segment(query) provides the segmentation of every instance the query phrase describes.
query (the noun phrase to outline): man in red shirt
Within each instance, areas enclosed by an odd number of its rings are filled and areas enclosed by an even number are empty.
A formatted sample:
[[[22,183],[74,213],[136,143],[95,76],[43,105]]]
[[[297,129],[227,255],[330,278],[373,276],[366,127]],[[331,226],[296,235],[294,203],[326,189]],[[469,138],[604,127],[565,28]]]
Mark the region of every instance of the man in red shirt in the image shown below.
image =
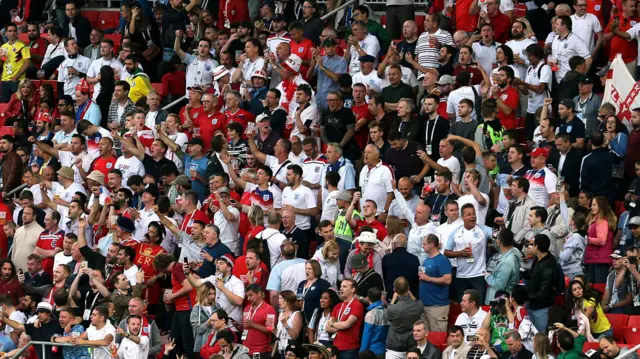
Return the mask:
[[[264,301],[264,288],[256,284],[251,284],[246,288],[246,293],[249,304],[245,306],[243,313],[243,325],[244,329],[241,337],[245,345],[249,350],[249,354],[252,358],[254,354],[259,354],[259,358],[269,358],[271,351],[271,336],[275,327],[276,315],[275,309]]]
[[[515,76],[512,67],[508,66],[503,66],[498,69],[496,84],[492,90],[492,97],[496,99],[498,110],[497,116],[500,120],[503,126],[507,129],[515,129],[517,126],[517,121],[515,115],[515,110],[519,105],[519,93],[515,88],[511,86],[511,82]]]
[[[369,106],[365,100],[366,92],[366,86],[363,84],[354,84],[352,94],[354,102],[351,109],[356,118],[355,135],[355,139],[356,143],[361,150],[364,150],[369,140],[369,129],[368,124],[373,120],[373,116],[369,111]]]
[[[248,5],[248,1],[222,0],[219,4],[217,25],[220,30],[225,29],[230,29],[232,24],[250,20]]]
[[[500,12],[497,0],[485,0],[486,11],[480,11],[479,23],[489,23],[493,26],[494,32],[494,38],[496,42],[506,43],[509,39],[511,28],[511,19],[506,15]]]
[[[249,112],[239,107],[241,102],[241,96],[239,92],[235,91],[230,91],[225,94],[225,103],[226,107],[225,116],[227,125],[232,122],[235,122],[241,124],[243,129],[243,134],[247,129],[248,123],[253,123],[255,126],[255,116]],[[225,128],[225,139],[226,137],[226,126]]]
[[[311,40],[304,38],[304,26],[299,22],[293,22],[289,27],[289,33],[291,37],[290,47],[291,49],[291,54],[295,54],[302,59],[302,64],[300,68],[299,72],[306,81],[307,79],[306,75],[312,58],[311,48],[316,48],[314,44]]]
[[[586,12],[595,15],[598,19],[600,23],[601,27],[605,28],[604,27],[603,3],[603,0],[587,0],[587,7]]]
[[[218,106],[218,97],[212,94],[206,94],[202,96],[202,109],[205,115],[199,114],[193,121],[193,127],[194,137],[200,137],[204,143],[204,152],[209,151],[213,137],[219,132],[226,133],[226,116],[220,112]]]
[[[200,86],[188,87],[188,103],[180,110],[179,115],[183,130],[190,139],[192,135],[194,124],[198,119],[199,116],[206,116],[204,109],[201,102],[204,92]]]
[[[337,333],[334,340],[333,344],[340,352],[341,356],[349,358],[356,358],[360,345],[360,329],[362,325],[364,316],[364,307],[360,301],[355,298],[357,287],[357,282],[352,279],[346,279],[341,282],[340,291],[343,302],[335,306],[326,327],[326,331],[331,334]]]
[[[360,198],[359,194],[355,193],[352,204],[347,211],[346,215],[346,219],[350,226],[354,229],[355,233],[359,233],[361,227],[368,226],[372,228],[376,234],[377,240],[383,241],[387,235],[387,231],[384,225],[376,219],[377,206],[375,202],[371,200],[365,200],[362,210],[363,220],[359,220],[353,217],[352,214],[355,208],[354,204],[359,202]]]
[[[9,259],[5,258],[5,259],[0,260],[0,292],[5,295],[10,297],[14,305],[16,305],[19,303],[19,299],[24,296],[24,292],[20,283],[17,277],[16,268]]]
[[[470,11],[472,5],[475,0],[463,0],[461,1],[456,1],[455,13],[456,29],[458,30],[462,30],[468,33],[473,31],[476,29],[478,22],[478,13],[471,14]]]
[[[188,359],[193,357],[194,340],[192,328],[190,321],[190,314],[193,307],[196,302],[196,291],[189,282],[181,266],[172,255],[162,253],[157,255],[153,263],[159,274],[165,273],[170,275],[172,287],[171,292],[165,291],[163,299],[166,304],[175,304],[175,310],[170,330],[170,335],[175,341],[177,355],[184,354]]]
[[[40,37],[40,30],[38,24],[28,24],[27,28],[27,32],[29,41],[28,45],[31,56],[31,61],[32,65],[39,69],[47,49],[48,43],[46,40]]]
[[[232,272],[232,274],[241,280],[244,284],[246,288],[250,285],[256,284],[264,290],[266,290],[269,274],[267,267],[260,259],[260,253],[259,248],[251,247],[247,247],[246,255],[240,256],[235,260]],[[257,245],[261,245],[259,239]]]
[[[113,146],[113,139],[106,137],[104,137],[99,141],[98,148],[99,157],[94,159],[90,166],[89,174],[95,170],[99,171],[104,174],[105,177],[109,177],[108,176],[109,171],[113,170],[115,163],[117,159],[114,157],[112,152]],[[83,167],[78,167],[81,173],[81,174],[88,175],[82,168]]]
[[[161,290],[160,283],[156,281],[157,272],[153,264],[153,259],[158,255],[167,253],[165,249],[160,245],[164,238],[160,225],[156,222],[151,222],[149,225],[146,238],[146,241],[138,244],[135,249],[136,253],[134,263],[138,268],[144,272],[144,278],[145,288],[143,295],[151,306],[159,303]]]
[[[204,212],[198,209],[197,210],[198,200],[198,196],[196,192],[192,190],[190,190],[184,193],[181,203],[182,208],[184,217],[180,225],[180,230],[185,232],[190,235],[191,233],[191,228],[195,220],[196,221],[200,221],[206,224],[211,222]]]
[[[51,276],[53,276],[54,255],[63,250],[64,231],[58,227],[58,223],[60,220],[60,214],[57,212],[51,212],[46,214],[44,221],[45,229],[38,238],[34,252],[38,256],[42,259],[42,268]]]
[[[636,39],[628,41],[618,33],[624,33],[640,21],[640,17],[636,15],[636,8],[635,1],[627,0],[622,2],[622,11],[618,10],[617,14],[612,14],[609,23],[605,29],[604,42],[610,44],[609,56],[608,60],[612,61],[618,53],[622,55],[622,58],[633,77],[635,78],[638,50],[638,45]]]

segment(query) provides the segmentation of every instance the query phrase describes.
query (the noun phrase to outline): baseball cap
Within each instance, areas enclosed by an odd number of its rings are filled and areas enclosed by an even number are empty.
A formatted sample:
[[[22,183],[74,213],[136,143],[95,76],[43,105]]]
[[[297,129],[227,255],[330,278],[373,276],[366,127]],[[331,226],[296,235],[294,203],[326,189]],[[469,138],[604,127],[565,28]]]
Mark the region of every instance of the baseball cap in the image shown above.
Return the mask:
[[[375,58],[371,55],[363,55],[365,56],[360,56],[359,59],[360,62],[369,62],[373,63],[375,62]]]
[[[628,227],[635,226],[640,226],[640,216],[634,216],[629,220]]]
[[[436,83],[436,84],[441,85],[445,85],[454,84],[456,79],[453,76],[449,75],[444,75],[439,78],[439,79]]]
[[[578,83],[589,84],[594,84],[594,80],[591,76],[587,75],[584,75],[579,78]]]
[[[336,46],[337,44],[335,40],[333,38],[329,37],[325,39],[322,44],[323,47],[327,47]]]
[[[226,187],[221,187],[219,188],[218,188],[217,192],[221,194],[222,193],[230,194],[230,192],[228,188]]]
[[[562,99],[559,103],[559,105],[563,105],[568,108],[575,108],[575,104],[573,100],[568,98],[564,98],[566,99]]]
[[[185,175],[178,175],[175,180],[171,182],[171,185],[188,185],[190,182],[190,178]]]
[[[351,198],[351,193],[345,190],[340,190],[336,198],[336,200],[340,200],[347,201],[347,202],[351,201],[352,197]]]
[[[256,117],[256,122],[260,122],[265,120],[270,121],[270,117],[266,114],[261,114]]]
[[[615,250],[610,256],[611,258],[618,259],[623,258],[623,257],[620,250]]]
[[[359,253],[354,255],[351,259],[350,263],[353,269],[360,269],[365,268],[368,264],[367,259],[363,254]]]
[[[186,143],[189,145],[199,145],[203,147],[204,147],[204,143],[202,139],[198,138],[192,138],[191,140]]]
[[[548,157],[548,151],[547,151],[543,148],[536,148],[535,150],[531,152],[531,157],[535,157],[542,156],[546,158]]]

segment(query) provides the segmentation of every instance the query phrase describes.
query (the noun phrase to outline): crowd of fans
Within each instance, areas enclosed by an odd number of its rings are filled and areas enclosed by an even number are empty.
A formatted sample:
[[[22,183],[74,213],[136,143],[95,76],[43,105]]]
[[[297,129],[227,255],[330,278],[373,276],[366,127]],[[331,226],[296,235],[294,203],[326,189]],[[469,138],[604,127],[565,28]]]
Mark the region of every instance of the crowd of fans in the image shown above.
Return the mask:
[[[76,1],[53,1],[0,5],[0,20],[25,20],[5,25],[0,52],[4,134],[1,138],[0,228],[0,357],[55,358],[356,359],[530,359],[578,359],[586,342],[598,342],[599,349],[591,358],[612,359],[628,350],[617,345],[607,314],[640,315],[640,109],[603,101],[601,92],[617,53],[636,78],[640,20],[635,1],[577,0],[566,2],[478,0],[435,1],[418,24],[412,0],[386,0],[386,29],[367,4],[356,4],[334,13],[340,2],[261,0],[173,0],[151,4],[145,0],[122,3],[118,28],[93,28]],[[26,345],[30,341],[47,341],[52,345]],[[118,44],[104,34],[121,34]],[[17,38],[26,31],[28,43]]]

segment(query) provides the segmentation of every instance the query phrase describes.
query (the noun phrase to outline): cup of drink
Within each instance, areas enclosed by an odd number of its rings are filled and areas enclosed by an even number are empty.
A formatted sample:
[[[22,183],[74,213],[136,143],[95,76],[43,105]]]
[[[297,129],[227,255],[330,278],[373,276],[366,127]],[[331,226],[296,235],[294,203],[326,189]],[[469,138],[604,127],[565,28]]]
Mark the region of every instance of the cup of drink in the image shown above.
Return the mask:
[[[197,177],[197,166],[195,165],[190,165],[189,168],[189,172],[190,178],[192,181],[196,179]]]
[[[194,127],[193,130],[193,137],[199,138],[200,136],[200,128],[196,127]]]

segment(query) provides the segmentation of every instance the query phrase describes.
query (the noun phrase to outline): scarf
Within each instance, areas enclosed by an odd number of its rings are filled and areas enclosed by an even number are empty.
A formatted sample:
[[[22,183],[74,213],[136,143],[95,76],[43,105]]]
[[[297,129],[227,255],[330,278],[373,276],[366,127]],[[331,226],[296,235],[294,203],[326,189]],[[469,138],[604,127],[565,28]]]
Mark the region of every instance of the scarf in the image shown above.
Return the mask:
[[[283,79],[282,84],[283,92],[285,99],[283,103],[282,102],[282,106],[288,114],[289,111],[289,105],[294,98],[295,93],[297,88],[297,83],[294,82],[296,81]]]

